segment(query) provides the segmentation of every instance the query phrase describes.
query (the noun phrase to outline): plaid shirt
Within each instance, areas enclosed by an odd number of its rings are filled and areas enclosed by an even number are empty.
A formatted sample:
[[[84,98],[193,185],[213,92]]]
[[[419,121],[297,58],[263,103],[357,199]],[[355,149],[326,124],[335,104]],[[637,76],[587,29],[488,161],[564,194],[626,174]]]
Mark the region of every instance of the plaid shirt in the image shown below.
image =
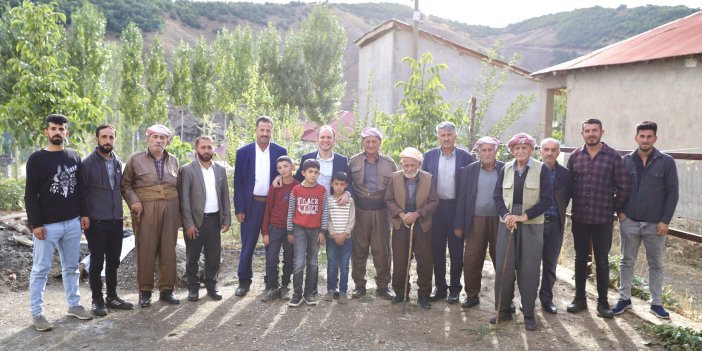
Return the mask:
[[[567,168],[572,172],[573,182],[572,209],[572,221],[589,224],[603,224],[613,222],[615,212],[624,206],[630,193],[630,184],[623,160],[617,151],[602,142],[602,149],[591,159],[585,145],[573,152],[568,161]]]

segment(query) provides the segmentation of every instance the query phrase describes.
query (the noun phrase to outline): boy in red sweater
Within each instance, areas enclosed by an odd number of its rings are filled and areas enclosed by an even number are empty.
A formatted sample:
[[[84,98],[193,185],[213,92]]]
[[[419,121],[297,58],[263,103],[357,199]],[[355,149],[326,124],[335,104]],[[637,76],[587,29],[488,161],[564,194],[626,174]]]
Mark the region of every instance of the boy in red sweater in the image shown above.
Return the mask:
[[[262,233],[266,256],[266,274],[264,278],[266,290],[262,298],[262,302],[268,302],[279,298],[290,299],[288,286],[290,282],[293,269],[293,249],[292,242],[288,241],[286,235],[286,229],[288,213],[289,198],[291,191],[299,182],[293,178],[294,167],[291,158],[287,156],[282,156],[277,159],[276,166],[278,172],[282,178],[282,187],[270,187],[267,197],[266,207],[262,224]],[[278,267],[280,262],[279,257],[281,246],[283,250],[283,267],[282,288],[279,288],[278,282],[279,272]]]
[[[320,170],[320,163],[315,159],[308,159],[302,165],[303,182],[293,188],[290,194],[287,221],[288,241],[293,242],[294,254],[293,281],[294,292],[289,302],[289,306],[295,307],[300,305],[303,301],[309,305],[316,305],[318,301],[315,294],[318,271],[318,248],[325,243],[325,234],[327,227],[329,212],[328,194],[325,187],[317,183]],[[307,272],[304,293],[302,284],[305,265]]]

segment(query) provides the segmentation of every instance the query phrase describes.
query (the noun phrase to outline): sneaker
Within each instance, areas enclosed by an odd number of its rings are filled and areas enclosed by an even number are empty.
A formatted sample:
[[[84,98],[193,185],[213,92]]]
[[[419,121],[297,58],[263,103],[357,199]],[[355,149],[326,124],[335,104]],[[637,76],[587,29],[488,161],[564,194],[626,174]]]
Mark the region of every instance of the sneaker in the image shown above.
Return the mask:
[[[323,299],[323,300],[327,302],[331,302],[333,301],[335,296],[335,292],[333,291],[328,291],[325,295]]]
[[[32,318],[32,322],[34,326],[37,331],[47,331],[52,329],[53,325],[49,322],[47,320],[42,313],[37,315],[33,315]]]
[[[632,304],[630,299],[626,299],[628,300],[619,300],[612,309],[612,313],[615,315],[619,315],[623,313],[624,313],[625,310],[630,309],[632,308]]]
[[[134,307],[132,303],[125,301],[117,296],[113,297],[107,297],[106,302],[107,307],[109,308],[123,310],[130,310]]]
[[[318,303],[319,302],[314,294],[313,294],[308,297],[304,297],[304,302],[308,305],[317,305]]]
[[[107,309],[104,302],[102,301],[93,301],[92,306],[92,311],[93,315],[98,316],[106,316],[107,314]]]
[[[669,313],[660,305],[651,305],[649,312],[653,314],[659,318],[664,319],[669,319],[670,317]]]
[[[276,288],[271,288],[273,289],[267,289],[262,298],[263,303],[264,302],[269,302],[274,300],[280,298],[280,290]]]
[[[92,315],[81,306],[79,304],[78,306],[70,307],[67,312],[67,315],[75,317],[82,320],[88,320],[92,319]]]
[[[280,295],[281,299],[286,300],[290,300],[290,289],[286,286],[284,286],[280,288]]]
[[[343,304],[349,303],[348,302],[348,297],[346,293],[340,293],[338,299],[338,303]]]
[[[301,305],[303,301],[302,302],[302,298],[300,294],[293,294],[288,303],[288,306],[293,307],[297,307]]]

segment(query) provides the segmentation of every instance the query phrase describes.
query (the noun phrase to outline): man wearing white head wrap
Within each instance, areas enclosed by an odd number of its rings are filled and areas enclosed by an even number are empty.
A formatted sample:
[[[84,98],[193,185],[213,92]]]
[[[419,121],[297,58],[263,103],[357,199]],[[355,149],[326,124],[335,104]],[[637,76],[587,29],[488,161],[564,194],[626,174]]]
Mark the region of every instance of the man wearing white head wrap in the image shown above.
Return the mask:
[[[151,303],[151,294],[153,289],[155,261],[159,261],[159,282],[160,300],[173,304],[178,304],[179,300],[173,293],[176,280],[176,263],[175,248],[178,230],[181,225],[181,219],[177,188],[177,176],[179,169],[178,160],[165,150],[170,140],[171,131],[163,125],[157,124],[147,128],[147,149],[132,154],[125,165],[121,186],[122,195],[130,208],[135,230],[138,255],[137,281],[140,293],[140,307],[148,307]]]
[[[377,287],[376,294],[382,298],[390,299],[394,296],[388,287],[391,278],[390,231],[387,211],[384,199],[386,189],[393,172],[397,170],[396,164],[390,157],[380,154],[379,150],[382,142],[382,134],[375,128],[366,128],[361,132],[363,152],[352,157],[349,161],[349,166],[352,183],[351,187],[356,209],[356,224],[353,230],[352,253],[352,275],[355,285],[352,297],[356,298],[366,294],[366,263],[370,250],[373,257],[373,261],[377,274],[375,278]]]
[[[407,263],[412,258],[408,256],[410,242],[410,230],[413,226],[412,247],[417,263],[417,270],[418,300],[420,307],[427,309],[431,307],[429,295],[431,291],[433,269],[431,228],[432,224],[432,216],[438,204],[438,196],[430,173],[419,169],[423,158],[422,153],[415,148],[407,147],[400,154],[400,159],[402,170],[392,174],[385,196],[385,201],[390,219],[393,227],[392,244],[393,267],[392,280],[392,286],[396,293],[392,303],[402,302],[409,294],[409,286],[405,289],[405,281],[407,273]]]

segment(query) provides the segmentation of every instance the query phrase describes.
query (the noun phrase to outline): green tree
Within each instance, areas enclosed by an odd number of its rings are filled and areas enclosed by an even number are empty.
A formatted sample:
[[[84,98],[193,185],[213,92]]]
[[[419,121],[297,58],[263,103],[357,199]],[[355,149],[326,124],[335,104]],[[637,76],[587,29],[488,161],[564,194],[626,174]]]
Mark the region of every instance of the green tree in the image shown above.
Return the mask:
[[[122,73],[122,79],[119,103],[121,113],[124,122],[127,126],[131,135],[131,153],[135,150],[137,134],[139,128],[143,122],[146,97],[143,84],[144,66],[142,59],[143,41],[143,37],[140,29],[133,23],[131,23],[124,28],[122,35],[122,47],[121,51]]]
[[[171,97],[174,106],[179,109],[180,117],[180,138],[183,139],[184,121],[184,110],[190,105],[192,98],[191,62],[192,50],[186,42],[181,40],[180,44],[176,51],[175,55],[173,59],[171,74]]]
[[[150,53],[147,58],[146,75],[146,90],[148,94],[148,98],[146,104],[146,120],[147,124],[159,123],[164,124],[168,121],[168,106],[167,102],[168,96],[167,84],[168,76],[167,66],[164,57],[163,47],[158,36],[154,36]]]
[[[343,56],[346,45],[346,36],[343,28],[331,10],[324,6],[316,6],[309,16],[301,25],[302,48],[311,86],[311,93],[304,95],[304,107],[305,113],[310,120],[322,123],[326,123],[336,112],[343,93],[345,83],[343,77]]]
[[[278,31],[270,21],[268,27],[259,32],[257,42],[257,61],[260,80],[266,84],[273,95],[277,95],[277,90],[276,86],[280,57],[280,51],[281,39]]]
[[[202,120],[204,132],[208,134],[213,127],[209,117],[214,112],[213,101],[215,92],[213,84],[214,74],[213,54],[211,49],[207,44],[204,38],[201,37],[198,41],[195,49],[192,66],[192,82],[193,86],[192,97],[192,106],[194,114]]]
[[[1,30],[11,43],[16,43],[15,47],[5,53],[9,57],[5,66],[14,73],[11,81],[5,81],[5,88],[9,88],[4,94],[6,99],[0,106],[0,120],[3,130],[8,131],[12,134],[12,148],[17,150],[42,143],[45,117],[52,113],[62,113],[68,116],[71,121],[71,132],[77,136],[94,124],[99,115],[98,109],[87,99],[79,96],[76,92],[75,78],[78,74],[77,69],[69,65],[69,55],[62,45],[66,36],[63,24],[66,18],[63,14],[54,12],[53,5],[35,5],[27,1],[4,13]]]
[[[446,64],[433,65],[433,58],[430,52],[424,52],[418,61],[407,56],[401,61],[411,68],[412,72],[407,81],[400,81],[395,84],[395,88],[402,88],[404,96],[400,103],[400,110],[394,114],[379,114],[376,118],[377,124],[386,134],[394,136],[383,141],[383,148],[386,153],[396,158],[405,146],[413,146],[420,150],[425,151],[435,146],[435,139],[426,137],[434,134],[435,126],[442,121],[451,120],[451,106],[442,99],[441,92],[445,87],[441,80],[440,72],[447,68]]]
[[[273,88],[275,99],[278,106],[288,105],[300,108],[303,106],[306,95],[311,94],[311,86],[308,73],[308,68],[305,63],[301,36],[293,31],[289,31],[285,39],[285,44],[278,68],[277,74],[274,81],[276,82]]]

